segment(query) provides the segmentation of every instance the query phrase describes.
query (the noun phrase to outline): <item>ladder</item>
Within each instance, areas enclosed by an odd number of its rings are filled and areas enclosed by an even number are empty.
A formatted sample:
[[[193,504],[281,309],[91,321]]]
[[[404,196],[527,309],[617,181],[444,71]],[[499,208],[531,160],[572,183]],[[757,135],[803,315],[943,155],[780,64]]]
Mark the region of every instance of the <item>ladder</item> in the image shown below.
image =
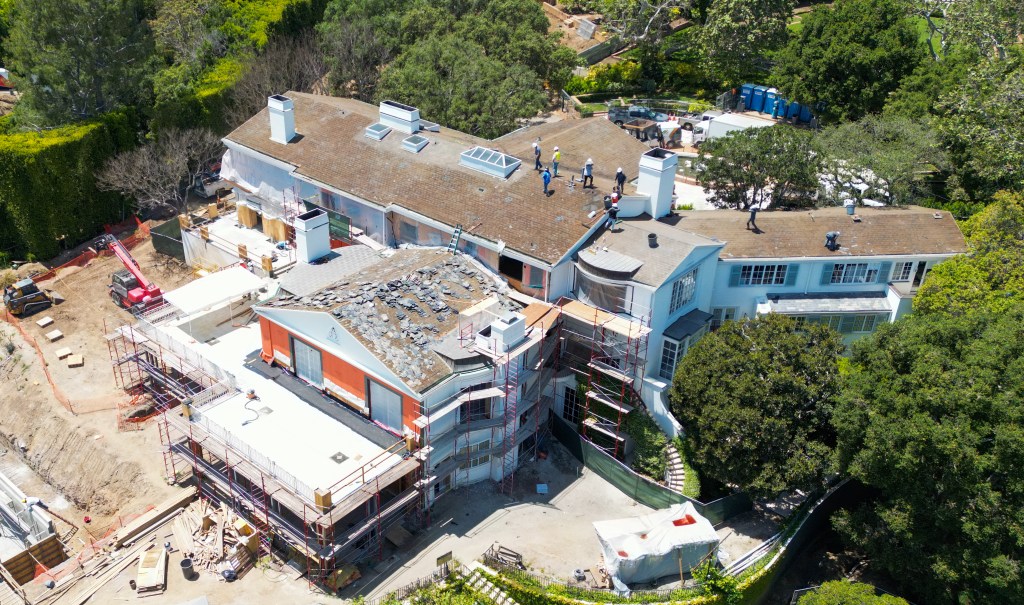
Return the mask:
[[[456,252],[459,241],[463,232],[462,223],[458,224],[453,232],[452,237],[446,251],[448,253],[454,254]]]

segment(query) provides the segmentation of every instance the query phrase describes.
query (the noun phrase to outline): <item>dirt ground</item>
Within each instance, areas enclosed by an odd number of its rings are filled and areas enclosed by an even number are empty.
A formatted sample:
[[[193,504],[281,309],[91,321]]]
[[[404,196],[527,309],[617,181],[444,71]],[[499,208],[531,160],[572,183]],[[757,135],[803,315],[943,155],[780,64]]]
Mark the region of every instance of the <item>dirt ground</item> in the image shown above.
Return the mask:
[[[25,492],[42,498],[54,511],[83,527],[68,545],[75,547],[91,537],[101,537],[110,527],[144,511],[146,507],[165,499],[172,488],[166,485],[156,429],[152,425],[141,431],[117,432],[115,407],[123,395],[116,389],[104,332],[104,319],[109,323],[131,319],[128,313],[117,308],[106,293],[110,274],[121,267],[115,257],[96,259],[86,267],[64,268],[56,279],[40,284],[65,296],[65,302],[23,320],[22,326],[39,344],[52,377],[71,402],[74,415],[58,402],[45,376],[36,351],[10,325],[0,322],[0,366],[0,452],[0,468],[12,474]],[[174,288],[189,280],[190,272],[156,254],[148,240],[132,251],[145,273],[164,288]],[[57,358],[56,351],[64,346],[85,357],[85,367],[68,368],[66,362]],[[54,329],[62,330],[64,337],[50,344],[43,334]],[[49,315],[55,323],[40,329],[35,322]],[[93,518],[87,526],[81,521],[86,514]],[[68,528],[58,521],[59,532]]]

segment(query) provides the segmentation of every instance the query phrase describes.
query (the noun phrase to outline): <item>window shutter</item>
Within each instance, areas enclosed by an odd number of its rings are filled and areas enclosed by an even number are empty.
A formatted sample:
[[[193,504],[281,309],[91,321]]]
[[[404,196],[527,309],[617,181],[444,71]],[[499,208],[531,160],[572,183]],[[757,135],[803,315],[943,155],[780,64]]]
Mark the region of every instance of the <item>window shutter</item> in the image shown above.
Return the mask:
[[[742,266],[738,265],[733,265],[731,268],[729,280],[729,286],[734,287],[739,285],[741,273]]]
[[[787,265],[785,282],[784,285],[787,286],[791,286],[795,285],[797,276],[799,272],[799,264],[791,264]]]
[[[883,262],[880,266],[877,283],[884,283],[888,282],[892,268],[893,262]]]
[[[831,279],[835,264],[829,263],[824,265],[821,277],[820,284],[823,285],[827,285],[831,283]]]

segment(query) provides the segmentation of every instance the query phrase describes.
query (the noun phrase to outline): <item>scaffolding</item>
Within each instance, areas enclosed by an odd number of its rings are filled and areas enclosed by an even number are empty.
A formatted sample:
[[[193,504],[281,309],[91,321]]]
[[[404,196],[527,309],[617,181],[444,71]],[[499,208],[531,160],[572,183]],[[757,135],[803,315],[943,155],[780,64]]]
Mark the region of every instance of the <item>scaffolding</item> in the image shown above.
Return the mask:
[[[270,556],[275,546],[296,552],[306,560],[310,585],[327,585],[340,561],[356,562],[370,556],[382,557],[384,533],[393,525],[419,508],[421,485],[418,461],[407,456],[406,442],[400,440],[330,486],[316,491],[277,467],[262,454],[232,437],[231,433],[204,418],[202,412],[232,398],[244,395],[235,386],[233,377],[142,319],[135,325],[120,324],[108,332],[107,339],[117,386],[147,398],[156,414],[167,480],[177,482],[189,478],[187,472],[179,478],[178,469],[189,469],[200,497],[216,503],[223,503],[250,522],[258,536],[257,560]],[[331,493],[346,494],[332,504]]]
[[[638,409],[645,414],[645,406],[636,384],[644,377],[650,328],[650,309],[643,309],[635,303],[629,303],[634,315],[615,314],[576,300],[562,298],[557,302],[562,318],[558,336],[562,346],[560,362],[576,374],[578,383],[584,384],[583,410],[580,431],[582,436],[607,453],[618,459],[625,458],[626,437],[623,426],[628,415]]]

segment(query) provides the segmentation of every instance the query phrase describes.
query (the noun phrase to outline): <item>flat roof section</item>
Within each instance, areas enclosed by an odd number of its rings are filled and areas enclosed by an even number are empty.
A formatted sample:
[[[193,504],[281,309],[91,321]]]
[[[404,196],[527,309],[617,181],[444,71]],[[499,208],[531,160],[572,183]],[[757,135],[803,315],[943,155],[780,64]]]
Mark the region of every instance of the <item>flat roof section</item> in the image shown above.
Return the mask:
[[[869,292],[865,293],[831,293],[788,295],[768,295],[768,305],[772,312],[792,315],[811,314],[846,313],[890,313],[892,309],[884,292]]]
[[[252,461],[286,485],[294,485],[297,493],[312,501],[312,490],[331,488],[335,503],[358,489],[359,483],[350,483],[355,471],[371,463],[365,474],[367,481],[402,463],[403,456],[391,453],[350,426],[323,412],[289,389],[246,366],[246,359],[262,347],[258,322],[233,329],[206,342],[200,342],[188,334],[190,317],[177,320],[176,325],[161,326],[157,329],[235,377],[240,393],[224,398],[198,410],[202,418],[213,425],[213,434],[229,433],[240,449],[248,448]],[[395,451],[404,451],[401,440],[394,436]],[[244,393],[251,389],[259,399],[249,400]],[[339,408],[343,413],[356,414],[346,409]]]
[[[271,238],[258,229],[238,226],[237,210],[224,214],[200,226],[206,227],[210,236],[208,243],[214,245],[232,255],[238,256],[238,245],[245,245],[248,257],[252,259],[260,259],[265,256],[273,258],[273,266],[275,270],[281,269],[293,263],[291,252],[278,250]],[[198,236],[198,226],[189,230]]]

